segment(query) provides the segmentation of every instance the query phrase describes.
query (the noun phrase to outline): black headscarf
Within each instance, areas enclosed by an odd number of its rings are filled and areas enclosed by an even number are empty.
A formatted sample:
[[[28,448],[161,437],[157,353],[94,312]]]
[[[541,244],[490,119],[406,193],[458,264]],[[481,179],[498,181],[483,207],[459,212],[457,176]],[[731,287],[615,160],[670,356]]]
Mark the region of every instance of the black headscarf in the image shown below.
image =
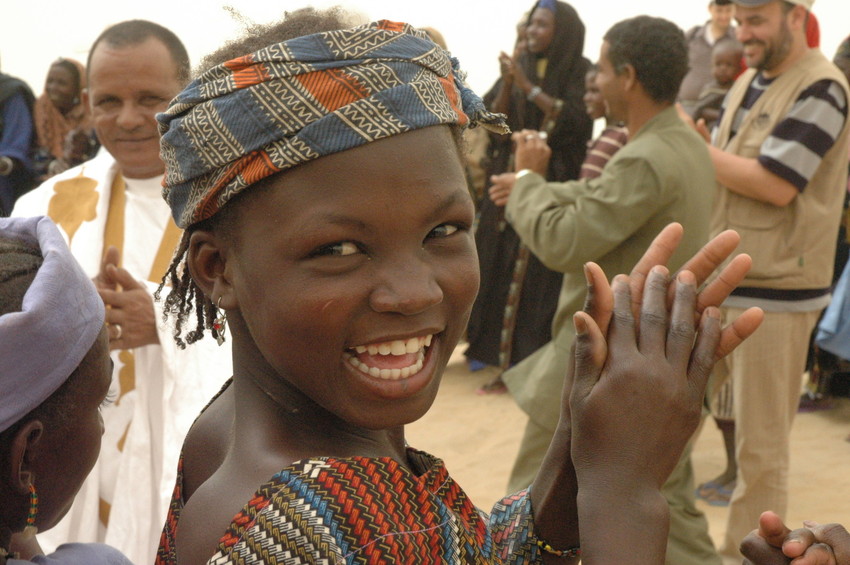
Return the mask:
[[[550,131],[549,143],[557,157],[550,160],[549,180],[566,180],[576,178],[586,150],[586,143],[592,132],[592,122],[586,113],[583,101],[585,86],[585,76],[591,64],[583,55],[585,35],[585,27],[575,9],[565,2],[554,0],[538,0],[529,13],[529,20],[538,8],[554,10],[554,31],[552,41],[546,52],[541,54],[526,53],[521,62],[525,75],[534,83],[539,85],[545,93],[563,101],[563,108],[554,128]],[[522,93],[516,93],[515,100],[519,111],[520,127],[535,129],[543,129],[543,113],[535,103],[526,101]],[[537,77],[537,63],[543,57],[549,59],[543,78]]]
[[[522,61],[523,68],[530,80],[537,82],[537,63],[540,58],[547,57],[548,61],[545,74],[540,84],[544,92],[562,99],[573,90],[584,91],[584,80],[589,64],[583,56],[585,33],[585,27],[575,9],[565,2],[548,0],[539,0],[529,12],[529,21],[537,8],[550,9],[554,4],[555,10],[555,27],[552,41],[545,54],[527,54]]]

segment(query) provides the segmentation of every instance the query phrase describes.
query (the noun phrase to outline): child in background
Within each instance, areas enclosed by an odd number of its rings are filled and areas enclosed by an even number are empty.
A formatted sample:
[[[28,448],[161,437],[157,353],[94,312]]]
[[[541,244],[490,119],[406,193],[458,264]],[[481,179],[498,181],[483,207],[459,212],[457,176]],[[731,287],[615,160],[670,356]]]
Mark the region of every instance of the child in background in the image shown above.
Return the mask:
[[[83,128],[75,128],[68,133],[64,142],[62,158],[52,160],[48,167],[48,174],[51,176],[61,173],[68,169],[76,166],[92,158],[97,152],[99,145],[95,136],[89,131]]]
[[[712,52],[712,70],[714,80],[704,87],[697,102],[692,111],[691,116],[695,121],[704,120],[710,130],[717,121],[722,103],[727,93],[739,75],[744,69],[742,56],[743,52],[742,44],[734,40],[724,40],[717,43]]]
[[[605,165],[617,151],[625,145],[628,140],[628,131],[622,123],[611,124],[607,118],[607,109],[596,82],[596,76],[599,68],[594,64],[586,74],[585,85],[585,94],[583,100],[588,114],[593,121],[602,118],[606,118],[606,127],[597,138],[588,143],[588,151],[582,164],[579,179],[599,177]]]

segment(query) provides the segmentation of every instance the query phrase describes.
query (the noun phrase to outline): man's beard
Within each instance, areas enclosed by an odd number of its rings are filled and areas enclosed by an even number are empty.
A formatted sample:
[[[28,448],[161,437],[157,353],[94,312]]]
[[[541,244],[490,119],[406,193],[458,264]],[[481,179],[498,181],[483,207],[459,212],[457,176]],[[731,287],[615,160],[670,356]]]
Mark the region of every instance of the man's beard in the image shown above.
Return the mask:
[[[763,48],[763,54],[761,60],[754,65],[756,69],[762,71],[769,71],[775,69],[784,61],[791,49],[792,42],[792,38],[786,21],[783,19],[778,37],[769,47],[766,41],[755,40],[749,43],[760,44]]]

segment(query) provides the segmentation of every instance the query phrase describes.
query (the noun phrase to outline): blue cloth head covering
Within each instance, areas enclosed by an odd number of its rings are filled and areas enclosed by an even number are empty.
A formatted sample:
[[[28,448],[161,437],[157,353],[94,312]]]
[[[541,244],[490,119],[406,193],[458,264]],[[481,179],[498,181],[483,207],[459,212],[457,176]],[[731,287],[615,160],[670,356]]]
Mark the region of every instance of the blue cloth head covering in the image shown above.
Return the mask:
[[[104,306],[92,282],[85,274],[72,255],[55,224],[48,217],[0,218],[0,232],[4,237],[30,243],[40,249],[44,261],[23,298],[22,311],[0,315],[0,424],[0,431],[5,430],[42,403],[62,385],[79,365],[94,343],[104,324],[105,314]]]
[[[350,29],[318,33],[278,43],[213,68],[202,74],[174,99],[167,111],[157,116],[161,134],[161,155],[166,167],[163,192],[178,226],[184,228],[215,215],[231,197],[263,178],[314,159],[397,134],[438,124],[480,125],[501,133],[509,132],[502,115],[488,113],[480,98],[464,84],[458,61],[430,40],[426,33],[403,23],[380,21]]]

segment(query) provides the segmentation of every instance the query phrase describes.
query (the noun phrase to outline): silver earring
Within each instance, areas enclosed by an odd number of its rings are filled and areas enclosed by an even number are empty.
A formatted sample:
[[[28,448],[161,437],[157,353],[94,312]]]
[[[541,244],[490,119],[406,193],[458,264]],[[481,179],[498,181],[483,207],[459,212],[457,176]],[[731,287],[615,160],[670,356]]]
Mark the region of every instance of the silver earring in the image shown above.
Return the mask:
[[[218,316],[213,320],[212,327],[212,332],[219,346],[223,344],[225,340],[226,326],[227,321],[225,312],[220,308],[221,296],[215,305],[218,311]]]

